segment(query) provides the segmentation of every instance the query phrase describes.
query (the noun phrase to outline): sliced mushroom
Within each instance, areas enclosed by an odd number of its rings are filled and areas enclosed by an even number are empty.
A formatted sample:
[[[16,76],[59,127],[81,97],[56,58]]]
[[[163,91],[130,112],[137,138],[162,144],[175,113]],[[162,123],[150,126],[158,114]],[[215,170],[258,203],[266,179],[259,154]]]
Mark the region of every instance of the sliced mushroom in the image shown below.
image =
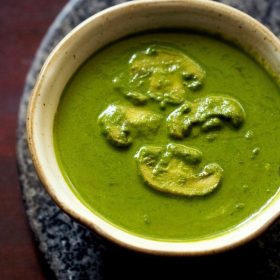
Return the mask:
[[[160,115],[145,109],[113,104],[108,106],[100,115],[98,119],[98,122],[102,132],[107,138],[111,143],[117,146],[127,146],[131,144],[133,140],[133,138],[140,134],[143,135],[147,135],[156,132],[161,124],[162,116]]]
[[[135,156],[140,174],[148,185],[156,190],[172,194],[184,196],[199,196],[207,194],[213,191],[219,184],[222,178],[223,170],[217,163],[212,163],[208,164],[199,171],[199,164],[202,159],[202,154],[199,150],[185,146],[184,145],[171,143],[165,147],[151,146],[145,146],[141,148]]]
[[[228,122],[235,128],[239,128],[245,120],[245,114],[244,110],[241,105],[238,101],[232,98],[217,96],[211,96],[213,97],[201,98],[197,99],[192,102],[187,101],[178,108],[173,111],[167,118],[167,125],[170,135],[178,138],[182,138],[190,133],[193,125],[197,124],[202,125],[202,130],[207,131],[212,129],[216,129],[221,128],[224,122]]]
[[[120,77],[116,77],[113,81],[119,84],[119,80],[126,80],[131,91],[126,92],[124,88],[120,89],[131,102],[137,105],[141,105],[146,102],[145,96],[158,102],[163,106],[168,103],[173,104],[180,104],[185,100],[187,92],[198,90],[202,85],[205,74],[205,72],[200,65],[184,53],[175,48],[157,45],[153,45],[145,49],[134,54],[129,61],[129,78],[125,77],[120,74]]]

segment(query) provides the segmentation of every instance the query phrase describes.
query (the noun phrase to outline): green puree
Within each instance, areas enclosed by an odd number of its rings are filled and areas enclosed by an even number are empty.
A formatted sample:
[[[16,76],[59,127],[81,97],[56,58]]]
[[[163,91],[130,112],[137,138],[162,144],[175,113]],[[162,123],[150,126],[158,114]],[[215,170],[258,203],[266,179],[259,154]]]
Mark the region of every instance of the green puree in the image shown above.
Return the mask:
[[[280,102],[279,87],[255,61],[237,48],[219,39],[199,34],[171,31],[138,35],[119,41],[103,49],[86,61],[75,74],[66,87],[57,111],[54,127],[54,140],[58,161],[66,179],[78,198],[91,210],[113,224],[129,232],[154,239],[179,241],[210,237],[231,229],[253,216],[274,196],[280,185]]]

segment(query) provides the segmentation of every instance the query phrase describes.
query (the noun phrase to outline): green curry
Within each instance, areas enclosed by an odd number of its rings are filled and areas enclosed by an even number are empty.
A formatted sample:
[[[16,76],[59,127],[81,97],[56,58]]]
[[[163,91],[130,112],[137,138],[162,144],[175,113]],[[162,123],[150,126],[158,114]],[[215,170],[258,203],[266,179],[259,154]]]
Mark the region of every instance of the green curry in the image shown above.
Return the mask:
[[[258,63],[234,46],[214,37],[188,32],[170,31],[136,35],[111,44],[94,55],[83,64],[66,86],[57,111],[54,127],[54,140],[58,162],[66,179],[78,198],[91,210],[113,224],[129,232],[152,239],[180,241],[211,237],[232,229],[258,213],[276,193],[280,185],[280,108],[279,87]]]

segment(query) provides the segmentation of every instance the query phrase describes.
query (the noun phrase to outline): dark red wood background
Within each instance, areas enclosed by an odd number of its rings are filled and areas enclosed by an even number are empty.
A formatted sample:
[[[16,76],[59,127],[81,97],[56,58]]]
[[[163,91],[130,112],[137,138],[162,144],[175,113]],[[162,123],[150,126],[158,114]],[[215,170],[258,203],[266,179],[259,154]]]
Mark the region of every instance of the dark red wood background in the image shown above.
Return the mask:
[[[17,177],[15,146],[15,136],[17,121],[18,106],[24,83],[25,77],[29,68],[36,50],[48,27],[63,6],[68,1],[64,0],[0,0],[0,279],[4,280],[9,279],[53,279],[53,275],[49,270],[37,248],[31,232],[29,228],[21,198],[20,188]]]

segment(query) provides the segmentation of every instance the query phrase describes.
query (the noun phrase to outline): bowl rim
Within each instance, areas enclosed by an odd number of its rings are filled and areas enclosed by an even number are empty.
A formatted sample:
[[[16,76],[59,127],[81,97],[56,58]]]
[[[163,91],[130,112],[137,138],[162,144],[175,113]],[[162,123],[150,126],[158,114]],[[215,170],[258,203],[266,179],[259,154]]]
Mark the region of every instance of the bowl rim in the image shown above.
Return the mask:
[[[257,229],[242,236],[239,239],[222,243],[217,242],[211,246],[204,246],[204,242],[208,243],[225,235],[229,235],[230,232],[221,233],[221,236],[206,238],[202,240],[194,241],[181,241],[179,242],[150,240],[158,244],[157,248],[144,246],[136,242],[128,241],[119,238],[107,231],[101,226],[82,216],[79,211],[72,208],[63,201],[57,192],[55,187],[50,183],[48,178],[44,172],[45,167],[41,163],[35,144],[34,113],[38,98],[41,86],[44,81],[45,74],[51,66],[53,60],[56,56],[76,33],[95,20],[105,16],[110,16],[110,14],[124,10],[129,7],[139,7],[142,5],[151,5],[190,4],[202,7],[209,7],[212,9],[217,9],[222,13],[228,13],[238,17],[248,24],[254,25],[256,29],[265,34],[271,41],[273,45],[277,45],[277,49],[280,54],[280,42],[277,37],[262,24],[245,13],[224,4],[212,1],[198,0],[137,0],[139,1],[126,2],[106,9],[88,18],[77,26],[63,38],[53,50],[47,58],[38,76],[29,101],[26,120],[27,138],[28,145],[36,172],[40,180],[50,196],[61,209],[73,218],[80,223],[85,225],[90,229],[96,232],[107,239],[124,247],[145,253],[149,253],[159,255],[186,255],[190,256],[197,255],[203,255],[221,252],[237,247],[257,237],[271,225],[280,215],[280,207],[273,201],[274,208],[269,206],[271,209],[269,217]],[[188,244],[199,244],[198,249],[186,250],[180,250],[178,246],[174,247],[174,244]],[[173,249],[169,249],[165,246],[160,246],[164,243],[173,246]],[[141,239],[148,240],[147,238],[141,237],[136,237]],[[127,235],[137,236],[130,232]],[[239,230],[235,228],[234,232]],[[280,206],[280,198],[278,202]]]

